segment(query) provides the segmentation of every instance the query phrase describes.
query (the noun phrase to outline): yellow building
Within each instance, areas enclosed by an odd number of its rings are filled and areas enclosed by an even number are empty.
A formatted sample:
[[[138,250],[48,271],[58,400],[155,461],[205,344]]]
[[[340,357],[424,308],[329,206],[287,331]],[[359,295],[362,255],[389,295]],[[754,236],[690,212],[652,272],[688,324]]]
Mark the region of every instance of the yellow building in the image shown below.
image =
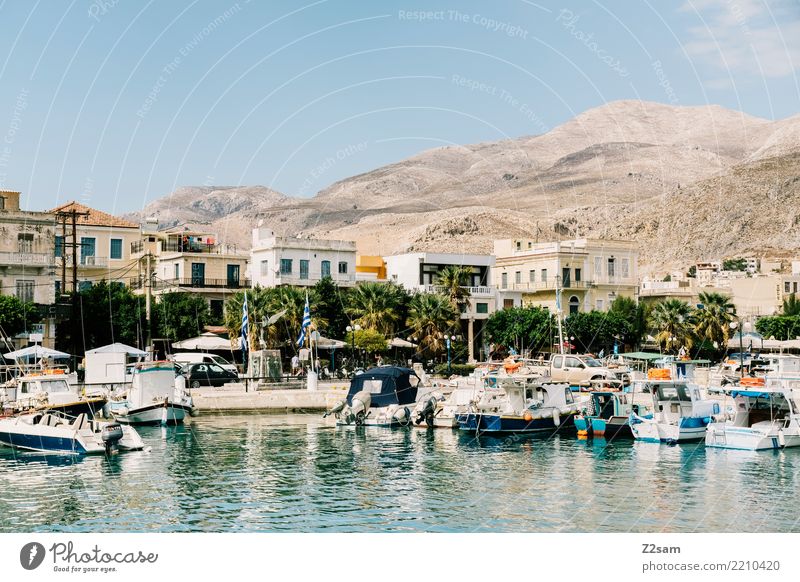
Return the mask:
[[[638,281],[638,253],[635,243],[628,241],[585,239],[540,243],[533,240],[515,239],[495,240],[494,251],[496,259],[492,279],[501,291],[521,291],[523,305],[538,305],[556,311],[556,289],[561,289],[562,310],[565,314],[594,310],[606,310],[614,299],[621,296],[633,298],[637,297]]]
[[[220,243],[217,235],[205,232],[183,229],[157,230],[157,224],[147,222],[143,227],[139,239],[131,244],[131,256],[139,261],[138,277],[130,282],[136,293],[145,293],[148,268],[151,275],[152,294],[156,297],[167,292],[188,292],[204,297],[208,302],[214,317],[221,317],[224,302],[230,295],[250,286],[250,282],[246,278],[247,264],[249,255],[240,251],[236,246]]]
[[[356,260],[356,276],[358,280],[374,280],[385,281],[387,275],[386,264],[382,256],[357,255]]]
[[[55,284],[57,293],[66,292],[72,288],[72,252],[75,247],[78,285],[79,290],[101,280],[114,281],[123,281],[137,275],[137,260],[131,256],[130,249],[131,243],[139,239],[140,232],[139,225],[73,201],[50,210],[56,217],[55,249],[56,265],[56,280]],[[73,247],[72,218],[74,214],[75,220],[75,241],[77,245]]]

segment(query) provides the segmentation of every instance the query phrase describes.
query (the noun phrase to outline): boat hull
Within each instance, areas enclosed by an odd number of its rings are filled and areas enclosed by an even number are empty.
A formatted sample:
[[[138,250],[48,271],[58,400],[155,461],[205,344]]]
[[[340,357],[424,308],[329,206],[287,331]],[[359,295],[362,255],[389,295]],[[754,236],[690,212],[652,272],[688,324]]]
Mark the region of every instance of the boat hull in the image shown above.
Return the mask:
[[[712,423],[708,427],[704,442],[707,447],[740,450],[770,450],[800,446],[800,435],[796,428],[773,430],[767,431],[744,427],[729,426],[723,423]]]
[[[650,421],[643,421],[632,426],[632,430],[635,439],[647,442],[688,442],[704,440],[706,432],[706,425],[696,426],[679,426],[675,424]]]
[[[187,414],[191,412],[191,408],[181,405],[172,403],[167,405],[161,404],[154,405],[131,410],[124,412],[116,413],[112,407],[115,420],[123,424],[138,425],[178,424],[183,422]]]
[[[553,432],[574,428],[574,413],[561,416],[557,425],[552,416],[546,416],[527,420],[521,416],[473,413],[465,413],[458,415],[457,419],[460,430],[480,434],[529,433]]]

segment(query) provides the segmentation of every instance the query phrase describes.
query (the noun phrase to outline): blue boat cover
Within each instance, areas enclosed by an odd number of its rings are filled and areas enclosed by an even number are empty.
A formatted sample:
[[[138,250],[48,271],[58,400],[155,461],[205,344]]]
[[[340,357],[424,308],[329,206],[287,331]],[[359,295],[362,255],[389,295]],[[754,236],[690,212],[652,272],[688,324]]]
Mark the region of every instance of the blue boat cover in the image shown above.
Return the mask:
[[[760,398],[758,397],[769,398],[771,393],[765,392],[751,391],[743,390],[736,390],[731,392],[732,397],[743,396],[754,398]]]
[[[419,379],[413,371],[407,368],[391,366],[370,369],[352,379],[347,398],[348,404],[352,405],[352,396],[364,389],[371,393],[372,407],[384,407],[392,404],[405,405],[412,404],[416,402]]]

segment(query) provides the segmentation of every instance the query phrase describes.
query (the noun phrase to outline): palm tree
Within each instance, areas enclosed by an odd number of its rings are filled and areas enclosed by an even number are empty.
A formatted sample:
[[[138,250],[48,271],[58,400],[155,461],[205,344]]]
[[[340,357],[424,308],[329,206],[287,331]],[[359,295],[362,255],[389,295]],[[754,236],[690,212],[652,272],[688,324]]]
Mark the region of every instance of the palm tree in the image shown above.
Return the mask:
[[[263,314],[268,312],[267,306],[269,301],[269,294],[273,290],[259,287],[238,292],[225,302],[223,314],[224,324],[228,331],[232,344],[238,344],[241,331],[242,311],[245,294],[247,295],[249,324],[248,329],[251,346],[258,346],[258,325],[255,324]]]
[[[656,339],[667,352],[672,351],[676,352],[681,345],[691,349],[693,344],[692,309],[687,302],[676,299],[667,299],[655,305],[650,314],[650,323],[656,334]]]
[[[369,329],[379,332],[388,337],[393,335],[396,324],[401,320],[401,312],[406,296],[403,288],[393,283],[365,282],[355,287],[349,295],[349,307],[345,309],[355,322],[365,329]]]
[[[783,316],[800,316],[800,302],[797,298],[795,293],[791,293],[787,298],[783,300],[782,310]]]
[[[443,288],[442,291],[449,299],[456,310],[460,313],[469,303],[470,292],[468,288],[472,272],[472,268],[456,265],[448,265],[438,272],[436,278],[436,285]]]
[[[455,329],[459,320],[459,315],[447,296],[441,294],[419,293],[412,296],[409,307],[409,315],[406,323],[413,331],[414,335],[419,338],[420,346],[434,354],[440,353],[445,347],[445,339],[449,332]]]
[[[727,295],[714,292],[700,292],[699,301],[702,306],[695,313],[695,333],[703,342],[707,341],[712,344],[716,344],[716,349],[724,349],[730,336],[730,324],[735,315],[735,307]]]

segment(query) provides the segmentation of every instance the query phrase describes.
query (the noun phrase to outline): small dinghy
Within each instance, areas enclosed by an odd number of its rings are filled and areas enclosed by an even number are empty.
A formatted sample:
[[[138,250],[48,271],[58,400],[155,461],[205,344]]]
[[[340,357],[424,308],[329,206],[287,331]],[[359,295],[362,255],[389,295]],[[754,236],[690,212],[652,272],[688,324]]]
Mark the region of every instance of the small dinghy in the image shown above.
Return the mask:
[[[142,450],[145,446],[139,434],[131,427],[123,426],[115,422],[92,420],[85,414],[81,414],[74,418],[58,412],[36,412],[0,420],[0,443],[16,449],[61,454],[93,454],[112,453],[117,451]]]

